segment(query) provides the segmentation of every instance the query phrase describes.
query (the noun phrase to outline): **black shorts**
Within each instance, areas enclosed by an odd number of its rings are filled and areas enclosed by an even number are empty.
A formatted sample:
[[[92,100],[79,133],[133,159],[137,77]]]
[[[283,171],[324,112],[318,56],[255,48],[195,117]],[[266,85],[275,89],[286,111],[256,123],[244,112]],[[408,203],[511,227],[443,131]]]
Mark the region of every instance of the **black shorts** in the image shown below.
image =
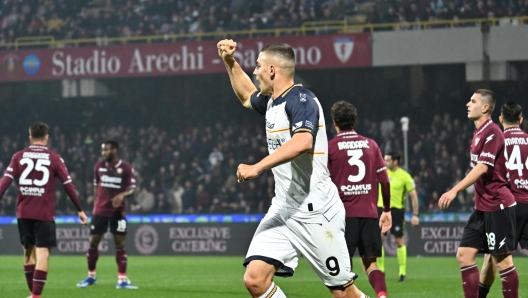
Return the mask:
[[[17,221],[21,244],[27,249],[34,246],[39,247],[47,247],[49,248],[57,246],[56,233],[56,227],[54,221],[45,221],[32,219],[28,219],[19,218]]]
[[[405,213],[403,209],[393,208],[391,208],[392,226],[390,230],[391,234],[395,236],[394,237],[398,238],[402,238],[404,236],[405,224]],[[378,218],[380,217],[383,211],[383,208],[378,208]]]
[[[379,227],[379,220],[376,218],[368,218],[346,217],[345,237],[350,257],[354,255],[357,248],[361,257],[365,258],[372,257],[381,257],[382,246],[381,235],[381,230]]]
[[[110,230],[112,234],[117,235],[126,235],[127,231],[127,223],[126,218],[121,216],[115,217],[108,217],[96,215],[93,215],[92,220],[91,218],[90,233],[92,235],[103,235],[108,231],[108,227],[110,226]]]
[[[517,203],[516,208],[516,243],[519,243],[521,247],[525,249],[528,248],[528,204],[521,203]]]
[[[475,210],[470,217],[467,224],[464,229],[461,241],[459,247],[469,247],[478,249],[480,253],[488,253],[492,255],[508,254],[516,251],[516,243],[515,239],[516,231],[515,223],[516,217],[515,207],[511,207],[496,211],[487,212]]]

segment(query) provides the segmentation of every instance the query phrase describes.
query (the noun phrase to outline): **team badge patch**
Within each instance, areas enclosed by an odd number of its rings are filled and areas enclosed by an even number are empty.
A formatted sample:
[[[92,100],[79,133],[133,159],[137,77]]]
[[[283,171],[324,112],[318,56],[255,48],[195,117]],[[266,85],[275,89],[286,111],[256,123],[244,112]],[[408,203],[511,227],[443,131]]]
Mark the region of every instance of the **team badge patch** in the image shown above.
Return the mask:
[[[123,170],[122,168],[118,168],[117,171],[118,174],[122,174]]]
[[[476,138],[475,143],[475,145],[479,145],[478,144],[480,140],[480,138]]]

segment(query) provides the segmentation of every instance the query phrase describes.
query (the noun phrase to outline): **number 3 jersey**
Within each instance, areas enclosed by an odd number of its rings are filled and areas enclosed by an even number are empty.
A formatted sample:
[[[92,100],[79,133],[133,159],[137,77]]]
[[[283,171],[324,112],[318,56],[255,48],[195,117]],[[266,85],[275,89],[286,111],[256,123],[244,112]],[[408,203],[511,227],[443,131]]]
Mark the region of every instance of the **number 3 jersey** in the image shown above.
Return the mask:
[[[269,154],[271,155],[298,133],[310,133],[313,137],[313,150],[290,161],[277,166],[272,169],[275,181],[275,196],[272,201],[272,205],[287,213],[293,218],[303,222],[316,223],[322,219],[321,214],[329,220],[342,209],[343,205],[339,198],[336,187],[331,180],[327,166],[328,156],[328,146],[323,112],[319,102],[313,93],[300,85],[293,85],[284,92],[277,98],[273,100],[269,97],[256,92],[251,97],[252,108],[261,114],[266,116],[266,134]]]
[[[518,203],[528,204],[528,134],[523,131],[520,128],[516,127],[514,128],[509,128],[504,131],[505,145],[505,152],[509,174],[510,189],[515,198]]]
[[[105,161],[101,161],[96,164],[94,168],[94,184],[97,188],[97,197],[95,198],[95,202],[93,212],[94,215],[109,217],[116,215],[125,216],[125,201],[124,199],[122,205],[117,208],[114,208],[111,201],[115,196],[132,188],[136,188],[136,183],[133,168],[127,163],[120,160],[116,163],[112,164]]]
[[[56,178],[58,178],[63,185],[68,195],[76,207],[78,211],[82,210],[73,184],[70,176],[62,158],[56,153],[43,146],[33,145],[25,149],[14,154],[1,182],[0,191],[1,196],[14,179],[18,185],[17,214],[17,218],[33,219],[47,221],[54,221]]]
[[[346,131],[341,131],[336,137],[329,141],[329,158],[328,167],[331,174],[332,180],[336,185],[346,210],[346,217],[377,218],[378,185],[377,181],[388,182],[388,178],[384,161],[379,148],[375,141],[357,134],[353,129]]]

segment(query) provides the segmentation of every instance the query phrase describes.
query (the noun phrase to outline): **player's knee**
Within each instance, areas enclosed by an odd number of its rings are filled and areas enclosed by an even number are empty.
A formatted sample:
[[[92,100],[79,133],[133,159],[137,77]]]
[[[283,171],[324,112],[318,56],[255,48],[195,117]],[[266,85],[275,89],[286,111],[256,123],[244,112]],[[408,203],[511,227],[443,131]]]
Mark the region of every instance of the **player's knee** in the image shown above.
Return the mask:
[[[250,293],[255,294],[263,294],[271,284],[271,282],[267,282],[264,276],[248,270],[244,275],[244,282],[245,286]]]
[[[457,252],[456,256],[457,260],[459,263],[460,267],[462,267],[470,265],[474,262],[471,258],[471,254],[467,251],[463,249],[458,249]]]

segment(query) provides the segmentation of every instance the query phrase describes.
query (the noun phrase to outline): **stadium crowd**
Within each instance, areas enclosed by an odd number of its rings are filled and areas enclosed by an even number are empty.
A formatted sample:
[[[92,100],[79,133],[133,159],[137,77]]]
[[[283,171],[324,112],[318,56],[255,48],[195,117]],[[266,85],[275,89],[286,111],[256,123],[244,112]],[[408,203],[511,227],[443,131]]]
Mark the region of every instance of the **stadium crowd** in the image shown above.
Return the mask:
[[[2,0],[0,7],[0,45],[7,46],[19,37],[52,36],[57,40],[66,40],[90,38],[147,36],[209,32],[218,32],[301,27],[303,23],[314,21],[346,20],[350,24],[400,23],[397,27],[381,27],[377,30],[408,29],[422,29],[420,25],[414,26],[407,23],[419,21],[454,20],[510,16],[528,16],[528,2],[523,0],[513,1],[497,1],[413,0],[397,1],[379,0],[371,1],[349,0],[224,0],[220,1],[202,0],[94,0],[90,1],[74,0]],[[316,29],[315,33],[324,33],[329,31]],[[291,31],[293,35],[299,32]]]
[[[82,132],[67,133],[59,126],[51,127],[49,147],[62,155],[68,167],[85,209],[90,213],[93,206],[93,167],[100,158],[100,146],[105,139],[117,139],[120,143],[119,157],[132,164],[137,177],[138,187],[134,197],[128,199],[127,212],[141,214],[225,213],[261,213],[266,211],[274,194],[274,181],[269,171],[250,182],[240,184],[236,182],[235,170],[239,163],[252,164],[267,155],[266,141],[259,123],[247,122],[227,125],[218,122],[214,125],[197,127],[189,126],[176,133],[172,133],[161,127],[144,127],[137,130],[121,126],[91,128]],[[448,114],[433,116],[429,126],[422,126],[412,125],[409,134],[409,169],[415,179],[422,212],[438,212],[437,203],[440,194],[460,180],[469,169],[468,145],[474,129],[469,121],[454,119]],[[357,127],[358,132],[376,140],[383,153],[402,150],[402,137],[398,119],[388,118],[380,122],[361,117]],[[4,172],[13,153],[28,145],[27,135],[3,135],[0,145],[0,172]],[[0,215],[15,215],[16,188],[12,186],[0,203]],[[448,211],[469,211],[473,205],[472,190],[460,194]],[[56,195],[57,214],[77,214],[59,186]],[[336,135],[332,128],[328,135]]]

